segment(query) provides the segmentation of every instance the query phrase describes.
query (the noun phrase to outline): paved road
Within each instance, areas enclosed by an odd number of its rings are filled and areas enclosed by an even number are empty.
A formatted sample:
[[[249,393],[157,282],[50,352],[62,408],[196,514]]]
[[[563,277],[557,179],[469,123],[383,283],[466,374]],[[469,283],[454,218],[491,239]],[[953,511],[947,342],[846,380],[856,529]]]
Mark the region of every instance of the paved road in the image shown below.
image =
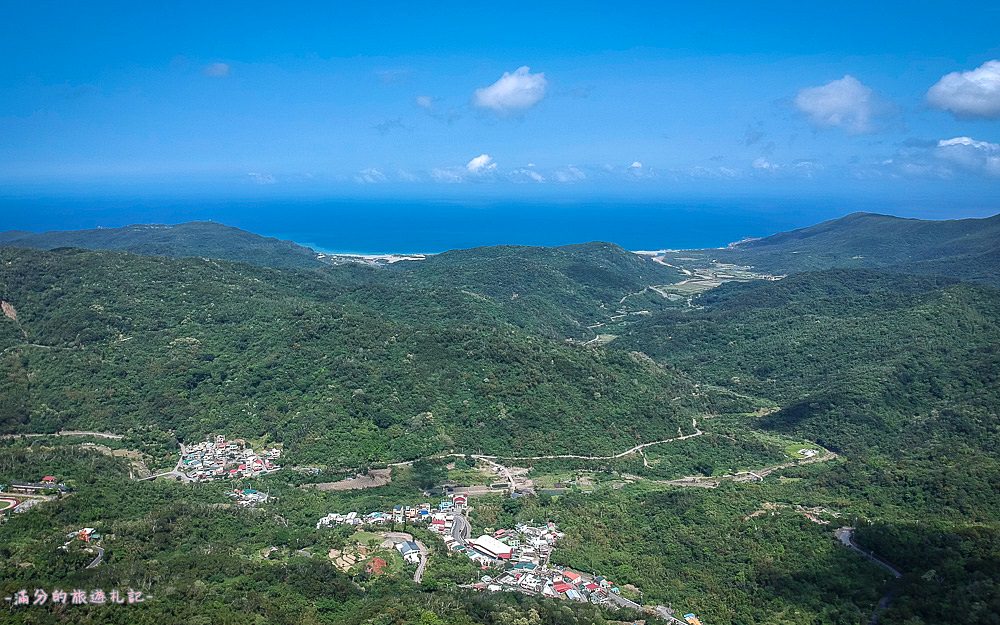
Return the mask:
[[[414,541],[418,548],[420,553],[420,561],[414,574],[413,581],[419,584],[425,571],[429,554],[429,551],[425,544],[418,540],[415,540],[412,534],[405,532],[389,532],[380,532],[379,535],[386,539],[382,546],[388,546],[387,543],[396,544],[407,541]]]
[[[461,544],[463,544],[471,537],[471,527],[466,518],[462,514],[454,513],[453,518],[452,537]]]
[[[564,459],[599,460],[615,460],[633,454],[652,446],[690,439],[705,434],[697,427],[696,420],[692,420],[695,432],[690,434],[639,444],[614,455],[602,456],[595,456],[568,454],[531,456],[510,456],[475,454],[459,453],[435,454],[423,458],[428,460],[435,459],[469,457],[486,461],[507,460],[527,460]],[[390,463],[386,466],[410,466],[417,460],[409,460]]]
[[[859,553],[874,563],[889,571],[896,579],[902,577],[902,573],[895,567],[872,552],[861,547],[853,540],[854,528],[848,527],[841,527],[834,531],[835,535],[840,541],[844,545]]]
[[[191,482],[195,480],[180,470],[185,452],[185,448],[183,444],[179,444],[180,448],[180,453],[179,458],[173,470],[157,474],[142,478],[137,478],[137,481],[154,480],[160,477],[173,477],[180,478],[182,482]]]
[[[665,620],[681,625],[688,625],[687,623],[673,616],[673,611],[665,606],[657,605],[652,610],[656,615]]]
[[[477,459],[490,460],[530,460],[563,459],[602,460],[612,460],[621,458],[638,452],[649,447],[688,439],[702,435],[703,431],[695,427],[695,432],[693,433],[672,438],[654,441],[637,445],[617,454],[606,456],[594,456],[567,454],[517,457],[509,456],[483,455],[470,454],[470,456]]]
[[[837,539],[845,546],[860,554],[872,562],[888,571],[897,579],[902,578],[902,573],[894,566],[872,552],[858,545],[854,540],[854,528],[848,527],[841,527],[834,532]],[[869,625],[877,625],[880,613],[889,606],[895,597],[896,587],[891,587],[881,598],[870,618]]]
[[[85,431],[65,430],[54,433],[40,433],[18,434],[7,434],[0,436],[0,438],[7,439],[43,437],[48,436],[88,436],[107,439],[119,440],[123,439],[123,435],[104,432]]]
[[[425,545],[420,541],[415,541],[420,553],[420,561],[413,577],[413,581],[418,584],[421,583],[422,577],[426,567],[428,559],[429,551]]]
[[[509,489],[512,494],[516,489],[516,482],[509,468],[497,462],[491,457],[475,455],[474,458],[481,460],[494,467],[502,474],[509,484]]]
[[[94,545],[97,552],[97,556],[84,568],[91,569],[95,568],[102,563],[105,551],[102,547]]]
[[[833,460],[840,456],[834,452],[824,448],[824,453],[805,459],[798,459],[753,470],[715,476],[690,476],[669,480],[656,480],[628,474],[628,478],[661,484],[667,484],[675,486],[710,488],[716,488],[723,480],[732,480],[737,482],[761,481],[767,476],[777,471],[792,467]]]

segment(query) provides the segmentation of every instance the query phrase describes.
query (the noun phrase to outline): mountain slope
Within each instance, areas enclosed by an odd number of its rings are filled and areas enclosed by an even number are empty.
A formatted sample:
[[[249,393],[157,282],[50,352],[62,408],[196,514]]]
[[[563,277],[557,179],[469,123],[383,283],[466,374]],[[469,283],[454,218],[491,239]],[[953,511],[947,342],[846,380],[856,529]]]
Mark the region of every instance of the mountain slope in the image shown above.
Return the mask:
[[[586,332],[585,327],[605,321],[619,309],[622,298],[634,293],[639,300],[628,302],[639,307],[655,307],[662,303],[660,296],[641,292],[648,286],[677,282],[681,275],[677,270],[659,264],[609,243],[595,242],[558,247],[497,246],[451,251],[429,257],[423,262],[395,266],[409,285],[416,287],[457,289],[493,301],[517,325],[557,336],[580,335]]]
[[[868,270],[833,270],[792,275],[780,281],[723,285],[698,299],[700,310],[661,313],[635,326],[611,346],[644,352],[699,379],[739,392],[769,397],[783,408],[761,419],[759,426],[815,440],[856,460],[829,485],[837,489],[850,482],[860,493],[881,482],[886,488],[877,497],[892,499],[905,517],[931,505],[960,516],[995,520],[1000,504],[996,491],[982,486],[994,482],[1000,468],[993,451],[1000,445],[997,408],[1000,403],[1000,291],[943,278],[911,276]]]
[[[995,270],[1000,268],[1000,215],[984,219],[971,219],[936,221],[909,219],[866,213],[855,213],[844,217],[801,229],[736,244],[713,253],[720,261],[751,265],[769,272],[784,273],[841,267],[850,268],[890,268],[900,272],[926,274],[942,274],[998,284]]]
[[[236,228],[212,222],[189,222],[175,225],[144,224],[113,228],[35,233],[15,231],[0,233],[0,245],[46,249],[71,247],[94,250],[108,250],[125,251],[137,254],[174,257],[197,257],[212,258],[280,268],[311,268],[324,266],[311,249],[290,242],[262,236]]]
[[[364,462],[406,459],[448,449],[500,453],[558,451],[577,453],[619,451],[641,441],[672,436],[705,408],[705,400],[684,378],[626,353],[594,350],[528,334],[506,323],[486,301],[457,298],[437,312],[437,296],[417,288],[398,294],[411,303],[411,314],[385,313],[378,296],[365,300],[352,275],[340,282],[341,271],[301,274],[198,259],[174,259],[72,250],[41,251],[7,248],[0,250],[0,297],[16,307],[19,322],[0,317],[2,361],[0,421],[4,431],[40,431],[72,426],[114,430],[143,427],[151,422],[188,440],[216,431],[282,440],[297,458],[355,467]]]

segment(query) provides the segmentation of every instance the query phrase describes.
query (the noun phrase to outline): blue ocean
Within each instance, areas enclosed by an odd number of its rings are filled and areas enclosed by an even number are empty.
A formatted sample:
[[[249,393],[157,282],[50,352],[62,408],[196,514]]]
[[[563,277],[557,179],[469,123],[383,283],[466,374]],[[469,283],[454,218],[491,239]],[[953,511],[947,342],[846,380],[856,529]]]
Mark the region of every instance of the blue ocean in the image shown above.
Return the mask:
[[[234,200],[86,198],[0,198],[0,230],[38,231],[121,226],[138,223],[176,223],[194,220],[212,220],[261,234],[291,240],[321,251],[347,253],[433,253],[453,249],[498,244],[559,245],[599,240],[612,242],[632,250],[642,250],[717,247],[748,237],[758,237],[813,224],[858,210],[878,210],[874,207],[814,202],[801,206],[789,201],[741,200],[728,202],[576,201],[541,202],[488,200],[310,200],[294,199]]]

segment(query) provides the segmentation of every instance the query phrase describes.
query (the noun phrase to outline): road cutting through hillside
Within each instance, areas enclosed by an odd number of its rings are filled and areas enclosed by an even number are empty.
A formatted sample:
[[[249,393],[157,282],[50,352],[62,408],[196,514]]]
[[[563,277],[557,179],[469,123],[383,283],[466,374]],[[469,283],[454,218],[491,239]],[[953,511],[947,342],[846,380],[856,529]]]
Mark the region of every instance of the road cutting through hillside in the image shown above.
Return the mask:
[[[736,482],[744,482],[761,481],[774,472],[789,468],[833,460],[837,458],[838,454],[823,447],[823,454],[767,466],[752,470],[714,476],[690,476],[668,480],[659,480],[633,475],[626,475],[628,479],[666,485],[685,487],[716,488],[724,481],[729,480]]]
[[[671,438],[644,443],[635,446],[617,454],[606,456],[594,456],[567,454],[532,456],[508,456],[473,454],[469,454],[469,457],[486,460],[504,460],[525,461],[559,459],[602,460],[615,460],[640,452],[648,447],[690,439],[705,434],[697,426],[694,421],[695,432]]]

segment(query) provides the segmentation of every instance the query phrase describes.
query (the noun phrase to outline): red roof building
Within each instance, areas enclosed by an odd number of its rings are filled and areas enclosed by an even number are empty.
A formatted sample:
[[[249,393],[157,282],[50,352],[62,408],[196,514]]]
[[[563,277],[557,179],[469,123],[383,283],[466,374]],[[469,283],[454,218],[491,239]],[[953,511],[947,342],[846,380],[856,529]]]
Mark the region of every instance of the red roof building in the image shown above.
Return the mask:
[[[560,582],[553,585],[553,589],[558,593],[564,593],[568,590],[572,590],[573,586],[567,583]]]
[[[47,475],[42,478],[41,482],[44,483],[54,483],[57,481],[55,476],[49,475]]]

